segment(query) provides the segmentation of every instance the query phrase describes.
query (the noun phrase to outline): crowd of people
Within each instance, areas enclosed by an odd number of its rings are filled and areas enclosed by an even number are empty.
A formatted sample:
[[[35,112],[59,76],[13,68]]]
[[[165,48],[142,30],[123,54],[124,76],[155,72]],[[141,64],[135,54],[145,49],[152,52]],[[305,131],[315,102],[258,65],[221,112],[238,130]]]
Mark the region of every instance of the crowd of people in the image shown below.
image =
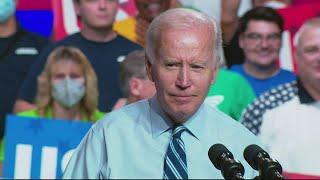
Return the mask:
[[[238,11],[242,0],[214,1],[220,5],[219,19],[215,19],[197,6],[193,3],[182,0],[134,0],[138,15],[119,21],[115,20],[119,4],[119,0],[73,0],[75,11],[82,24],[80,32],[72,34],[57,42],[52,42],[22,28],[14,15],[18,0],[0,0],[0,7],[0,49],[0,79],[3,85],[0,90],[0,133],[1,137],[0,162],[4,160],[4,132],[11,129],[5,129],[5,117],[9,114],[29,117],[91,122],[95,123],[76,150],[64,174],[65,178],[178,178],[222,178],[218,171],[213,171],[206,153],[213,143],[224,143],[241,162],[246,162],[242,155],[243,149],[250,144],[257,144],[265,147],[272,157],[279,161],[285,172],[311,175],[320,177],[320,163],[314,155],[320,150],[317,127],[320,110],[320,18],[316,17],[305,21],[295,36],[294,42],[297,73],[281,68],[278,63],[285,21],[276,9],[291,6],[298,6],[304,3],[317,3],[317,1],[281,0],[253,0],[247,11],[239,16]],[[256,174],[245,164],[246,178],[253,178]],[[176,170],[173,154],[177,154],[179,164]],[[145,172],[138,169],[145,164]]]

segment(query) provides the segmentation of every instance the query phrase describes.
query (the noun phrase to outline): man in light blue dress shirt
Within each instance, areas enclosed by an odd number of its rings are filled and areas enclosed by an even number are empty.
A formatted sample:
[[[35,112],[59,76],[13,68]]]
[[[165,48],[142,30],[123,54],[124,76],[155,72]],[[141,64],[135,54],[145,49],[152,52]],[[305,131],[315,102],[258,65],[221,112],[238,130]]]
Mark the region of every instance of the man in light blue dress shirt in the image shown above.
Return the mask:
[[[65,171],[63,178],[133,178],[137,179],[146,178],[163,179],[165,172],[164,167],[169,143],[172,139],[173,128],[178,125],[182,125],[187,129],[181,136],[185,151],[188,179],[203,178],[219,179],[223,178],[220,171],[215,168],[208,158],[208,150],[213,144],[220,143],[224,144],[245,167],[245,178],[253,178],[257,175],[254,171],[245,161],[242,154],[247,145],[260,143],[255,136],[240,124],[221,112],[203,103],[210,86],[213,82],[217,72],[220,56],[219,50],[221,46],[221,36],[219,28],[216,22],[201,13],[185,9],[172,9],[163,13],[153,20],[147,32],[146,63],[148,76],[155,84],[157,92],[153,98],[128,105],[107,114],[104,119],[97,122],[90,130],[75,151]]]

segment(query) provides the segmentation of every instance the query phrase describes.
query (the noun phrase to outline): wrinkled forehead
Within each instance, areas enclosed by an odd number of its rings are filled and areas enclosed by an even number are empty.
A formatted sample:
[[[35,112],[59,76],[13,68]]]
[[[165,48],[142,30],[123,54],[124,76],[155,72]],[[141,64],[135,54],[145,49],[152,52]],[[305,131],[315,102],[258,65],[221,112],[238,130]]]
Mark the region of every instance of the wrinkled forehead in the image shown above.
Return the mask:
[[[168,46],[168,44],[178,46],[181,42],[180,46],[184,46],[183,42],[190,42],[192,41],[197,42],[196,45],[202,45],[206,47],[211,47],[213,52],[217,47],[220,47],[221,42],[220,35],[220,31],[217,25],[215,20],[205,15],[198,12],[192,10],[182,9],[177,8],[169,10],[161,14],[156,18],[152,22],[149,27],[147,33],[147,40],[146,51],[151,60],[154,59],[155,52],[160,48],[158,47]]]
[[[170,4],[170,1],[172,0],[135,0],[135,3],[141,4],[145,4],[160,3],[165,3]]]
[[[155,39],[156,46],[155,50],[164,46],[173,46],[177,48],[182,48],[186,46],[193,47],[195,48],[201,46],[209,47],[213,49],[215,40],[214,34],[211,29],[208,28],[204,26],[202,27],[196,27],[198,28],[190,27],[179,27],[169,28],[171,27],[160,29]]]
[[[178,29],[172,30],[168,29],[163,31],[159,34],[159,38],[156,42],[157,44],[154,50],[155,52],[155,59],[168,59],[193,60],[197,59],[206,60],[213,59],[214,47],[214,41],[212,35],[208,32],[197,29],[191,29],[187,30],[183,29]]]

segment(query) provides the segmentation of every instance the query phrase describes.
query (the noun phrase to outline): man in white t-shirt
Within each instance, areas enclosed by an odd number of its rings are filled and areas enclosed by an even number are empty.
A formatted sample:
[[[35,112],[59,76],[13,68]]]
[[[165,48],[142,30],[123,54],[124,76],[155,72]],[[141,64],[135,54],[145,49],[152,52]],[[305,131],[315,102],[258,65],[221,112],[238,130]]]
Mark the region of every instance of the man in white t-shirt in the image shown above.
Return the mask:
[[[320,151],[320,140],[319,142],[320,133],[319,129],[320,123],[319,119],[320,115],[320,18],[315,18],[305,22],[298,32],[296,38],[296,56],[299,73],[295,87],[297,90],[295,96],[281,105],[267,111],[263,116],[259,136],[264,144],[266,144],[271,156],[278,160],[281,164],[285,172],[319,176],[320,178],[320,162],[317,156]]]

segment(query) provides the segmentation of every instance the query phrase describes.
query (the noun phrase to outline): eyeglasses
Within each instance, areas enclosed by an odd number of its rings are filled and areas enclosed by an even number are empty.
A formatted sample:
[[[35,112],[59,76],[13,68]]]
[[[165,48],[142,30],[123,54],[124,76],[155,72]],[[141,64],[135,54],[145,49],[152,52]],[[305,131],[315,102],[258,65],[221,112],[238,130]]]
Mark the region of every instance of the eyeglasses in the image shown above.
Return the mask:
[[[280,33],[276,33],[270,34],[266,36],[260,35],[262,34],[254,33],[247,33],[249,34],[245,34],[244,37],[248,40],[254,43],[261,43],[263,39],[264,40],[268,42],[268,43],[272,43],[279,42],[280,38],[281,38],[281,34]]]

